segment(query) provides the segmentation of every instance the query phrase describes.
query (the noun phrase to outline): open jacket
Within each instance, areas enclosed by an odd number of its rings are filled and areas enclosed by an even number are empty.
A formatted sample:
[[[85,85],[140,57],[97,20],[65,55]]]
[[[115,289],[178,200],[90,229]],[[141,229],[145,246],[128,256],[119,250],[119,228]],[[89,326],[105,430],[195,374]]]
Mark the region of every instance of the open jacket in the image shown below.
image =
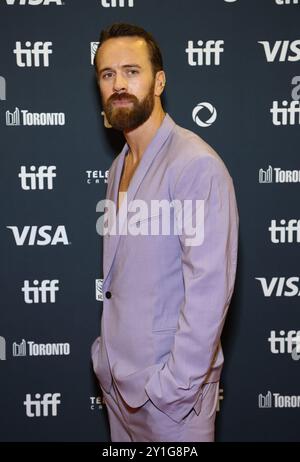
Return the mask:
[[[220,337],[233,290],[236,270],[238,231],[238,214],[232,180],[224,164],[216,152],[195,133],[178,126],[167,113],[165,118],[145,151],[129,185],[127,200],[123,200],[118,215],[121,233],[104,236],[103,279],[103,308],[100,337],[95,340],[92,347],[93,366],[102,388],[109,393],[113,379],[125,402],[133,408],[141,406],[149,399],[162,411],[178,422],[187,415],[193,407],[198,414],[201,407],[202,384],[219,380],[223,363],[223,355],[220,343]],[[161,212],[151,212],[144,216],[132,214],[130,210],[131,200],[141,199],[150,206],[151,200],[184,201],[204,201],[204,227],[203,242],[198,245],[186,245],[188,235],[182,233],[147,235],[143,234],[131,235],[130,227],[142,226],[151,229],[161,217]],[[113,162],[109,172],[107,198],[117,203],[118,190],[124,159],[129,148],[127,143]],[[171,208],[171,225],[176,221],[176,207]]]

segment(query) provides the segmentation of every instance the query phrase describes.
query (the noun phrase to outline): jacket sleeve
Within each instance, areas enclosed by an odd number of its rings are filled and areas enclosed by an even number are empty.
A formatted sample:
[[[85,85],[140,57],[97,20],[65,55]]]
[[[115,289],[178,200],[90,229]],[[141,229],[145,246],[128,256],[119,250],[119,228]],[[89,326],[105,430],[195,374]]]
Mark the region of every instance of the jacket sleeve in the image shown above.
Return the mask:
[[[220,337],[233,290],[236,270],[238,229],[238,215],[232,179],[222,161],[218,158],[210,155],[193,159],[187,164],[176,182],[174,190],[174,199],[181,201],[188,200],[200,200],[204,204],[203,223],[199,225],[204,227],[203,242],[197,245],[190,245],[190,237],[184,230],[179,236],[182,253],[182,267],[185,292],[172,349],[165,364],[152,375],[145,388],[147,394],[156,407],[177,422],[183,419],[193,407],[212,367],[216,352],[220,344]],[[196,207],[190,210],[190,220],[195,218]]]

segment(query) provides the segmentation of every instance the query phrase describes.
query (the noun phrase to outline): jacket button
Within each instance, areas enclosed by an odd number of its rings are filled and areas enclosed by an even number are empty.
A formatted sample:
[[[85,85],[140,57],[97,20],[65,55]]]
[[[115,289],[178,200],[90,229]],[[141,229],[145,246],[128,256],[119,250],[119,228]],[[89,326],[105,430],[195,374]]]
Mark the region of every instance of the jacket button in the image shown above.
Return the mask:
[[[107,299],[110,299],[112,294],[111,293],[110,291],[106,291],[105,295]]]

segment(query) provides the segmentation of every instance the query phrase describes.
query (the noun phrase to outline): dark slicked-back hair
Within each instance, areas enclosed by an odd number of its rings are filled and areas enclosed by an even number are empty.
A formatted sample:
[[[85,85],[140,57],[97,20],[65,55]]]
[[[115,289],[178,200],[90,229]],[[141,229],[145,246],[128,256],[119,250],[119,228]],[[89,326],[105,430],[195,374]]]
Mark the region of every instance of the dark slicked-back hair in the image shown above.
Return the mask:
[[[144,39],[147,45],[149,53],[149,57],[152,65],[152,69],[155,76],[158,71],[163,70],[163,61],[161,52],[159,47],[156,41],[153,36],[141,27],[126,23],[114,23],[109,27],[101,31],[99,42],[100,42],[96,53],[97,53],[102,44],[107,40],[112,38],[125,37],[139,37]],[[94,65],[97,73],[96,61],[94,58]]]

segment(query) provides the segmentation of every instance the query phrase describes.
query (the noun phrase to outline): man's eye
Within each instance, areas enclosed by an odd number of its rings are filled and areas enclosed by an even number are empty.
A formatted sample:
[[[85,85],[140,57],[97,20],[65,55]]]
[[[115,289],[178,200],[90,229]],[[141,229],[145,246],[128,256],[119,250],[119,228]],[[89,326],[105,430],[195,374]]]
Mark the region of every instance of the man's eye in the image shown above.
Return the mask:
[[[103,79],[106,79],[111,77],[112,75],[111,71],[110,73],[107,73],[103,74]]]
[[[131,70],[129,70],[127,71],[129,75],[139,74],[138,73],[138,71],[133,69]]]

